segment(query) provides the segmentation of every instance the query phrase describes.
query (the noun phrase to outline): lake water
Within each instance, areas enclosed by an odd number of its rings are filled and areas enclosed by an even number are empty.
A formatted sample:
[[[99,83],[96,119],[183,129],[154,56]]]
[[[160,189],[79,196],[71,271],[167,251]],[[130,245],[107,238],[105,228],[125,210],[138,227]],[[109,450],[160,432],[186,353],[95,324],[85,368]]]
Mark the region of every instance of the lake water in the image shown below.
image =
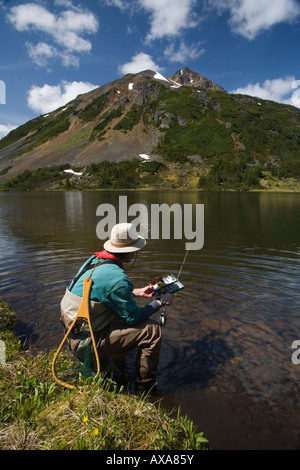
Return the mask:
[[[82,263],[95,251],[101,251],[103,242],[96,236],[96,226],[100,219],[95,215],[99,204],[107,203],[118,206],[119,196],[127,195],[128,205],[139,203],[150,208],[150,204],[205,204],[205,237],[203,250],[188,252],[180,277],[185,286],[168,312],[168,321],[163,330],[164,337],[159,372],[159,386],[170,402],[180,406],[183,413],[188,414],[209,439],[212,446],[217,449],[300,449],[300,366],[292,362],[292,343],[300,338],[300,288],[300,194],[252,193],[152,192],[128,192],[0,193],[0,296],[12,306],[17,316],[17,333],[27,345],[31,344],[42,350],[57,347],[63,337],[59,318],[59,305],[65,289]],[[159,275],[170,272],[178,275],[185,253],[185,240],[149,240],[145,248],[139,253],[136,263],[128,274],[138,288]]]

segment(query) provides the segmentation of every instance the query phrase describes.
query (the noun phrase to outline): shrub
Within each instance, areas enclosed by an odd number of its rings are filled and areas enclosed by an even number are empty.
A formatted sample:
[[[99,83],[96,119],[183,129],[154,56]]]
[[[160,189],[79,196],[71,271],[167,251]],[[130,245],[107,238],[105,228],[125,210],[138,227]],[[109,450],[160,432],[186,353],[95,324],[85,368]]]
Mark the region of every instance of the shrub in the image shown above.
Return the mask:
[[[143,106],[133,105],[130,111],[126,113],[126,114],[123,119],[118,122],[114,127],[114,130],[122,130],[126,132],[131,131],[136,124],[138,124],[139,121],[143,112]]]

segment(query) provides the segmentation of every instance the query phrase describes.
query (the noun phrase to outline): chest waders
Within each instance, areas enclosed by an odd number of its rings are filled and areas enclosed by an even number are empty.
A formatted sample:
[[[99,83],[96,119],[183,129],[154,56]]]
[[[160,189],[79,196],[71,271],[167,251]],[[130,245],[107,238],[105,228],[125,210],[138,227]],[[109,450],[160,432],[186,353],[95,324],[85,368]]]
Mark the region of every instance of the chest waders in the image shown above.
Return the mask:
[[[77,387],[81,377],[84,379],[94,379],[100,375],[100,362],[90,317],[90,295],[93,282],[91,277],[96,267],[109,261],[111,263],[113,262],[110,260],[98,263],[96,262],[88,278],[83,279],[83,293],[81,303],[78,311],[73,321],[67,331],[60,345],[57,350],[52,363],[52,374],[57,383],[67,388],[73,389]],[[75,336],[80,340],[82,353],[79,361],[72,363],[63,353],[63,348],[68,342],[69,336]],[[86,265],[72,283],[72,288],[77,281],[86,270],[91,269],[91,265]]]

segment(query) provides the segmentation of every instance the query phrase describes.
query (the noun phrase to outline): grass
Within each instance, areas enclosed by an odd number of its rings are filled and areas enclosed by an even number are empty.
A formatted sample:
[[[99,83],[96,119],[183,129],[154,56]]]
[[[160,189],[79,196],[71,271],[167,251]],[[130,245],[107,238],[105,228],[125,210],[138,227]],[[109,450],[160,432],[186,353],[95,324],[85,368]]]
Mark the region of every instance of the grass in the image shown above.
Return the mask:
[[[142,161],[138,159],[131,159],[118,162],[103,161],[99,163],[92,164],[86,168],[73,168],[73,170],[84,173],[82,178],[74,178],[72,174],[64,173],[64,169],[69,168],[69,165],[62,165],[45,168],[40,168],[30,171],[28,170],[14,177],[9,178],[0,187],[0,191],[32,191],[55,190],[71,190],[134,189],[159,189],[163,190],[168,189],[196,189],[201,172],[196,164],[189,162],[183,167],[179,164],[168,163],[168,166],[161,162],[155,161]]]
[[[115,130],[121,130],[126,133],[127,132],[132,130],[135,125],[139,122],[143,112],[143,107],[141,106],[133,105],[130,110],[114,127]]]
[[[16,156],[16,158],[30,151],[40,145],[56,137],[60,134],[68,130],[70,126],[70,116],[73,111],[73,107],[69,107],[67,108],[60,108],[55,115],[51,115],[37,118],[20,127],[15,130],[16,134],[19,138],[24,136],[25,132],[30,132],[28,133],[25,141],[26,147],[21,150]],[[0,141],[0,149],[4,144],[9,145],[10,141],[15,135],[13,130],[6,138]]]
[[[69,168],[69,164],[45,168],[40,168],[30,171],[31,170],[26,170],[22,173],[14,177],[9,178],[5,183],[0,189],[7,191],[23,191],[38,190],[42,190],[49,187],[49,184],[58,183],[62,186],[64,186],[66,181],[70,179],[70,175],[67,179],[67,175],[63,173],[64,170]]]
[[[79,390],[67,390],[57,384],[53,379],[51,373],[52,352],[33,357],[22,350],[19,341],[14,335],[15,316],[8,305],[0,300],[0,323],[1,339],[5,341],[7,353],[6,364],[0,366],[0,450],[203,450],[207,449],[207,440],[189,418],[180,415],[179,409],[176,414],[165,411],[160,405],[152,403],[145,397],[134,396],[119,390],[114,382],[99,377],[98,381]]]
[[[65,169],[70,168],[69,165],[63,165],[37,169],[31,171],[27,170],[19,175],[14,177],[8,178],[6,182],[0,185],[0,191],[38,191],[91,190],[119,190],[123,189],[130,190],[134,189],[145,190],[166,190],[245,191],[278,191],[287,192],[291,191],[300,192],[300,179],[296,177],[279,177],[272,171],[252,163],[244,157],[237,159],[226,158],[217,160],[204,171],[202,165],[196,162],[189,161],[184,164],[171,162],[167,164],[156,161],[142,162],[136,159],[113,162],[104,161],[98,164],[93,164],[86,168],[78,167],[73,167],[73,171],[82,172],[83,176],[78,178],[69,173],[64,173]]]

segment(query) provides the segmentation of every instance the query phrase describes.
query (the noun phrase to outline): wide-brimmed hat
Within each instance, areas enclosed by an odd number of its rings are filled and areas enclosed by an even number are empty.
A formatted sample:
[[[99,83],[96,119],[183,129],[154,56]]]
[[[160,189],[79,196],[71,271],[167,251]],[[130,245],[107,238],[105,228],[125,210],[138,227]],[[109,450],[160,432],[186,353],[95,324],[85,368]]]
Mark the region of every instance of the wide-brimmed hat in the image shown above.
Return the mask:
[[[111,235],[109,240],[104,243],[104,249],[110,252],[115,253],[120,253],[133,252],[139,250],[145,246],[146,242],[144,238],[137,233],[136,228],[133,224],[129,223],[121,223],[114,226],[111,231]]]

